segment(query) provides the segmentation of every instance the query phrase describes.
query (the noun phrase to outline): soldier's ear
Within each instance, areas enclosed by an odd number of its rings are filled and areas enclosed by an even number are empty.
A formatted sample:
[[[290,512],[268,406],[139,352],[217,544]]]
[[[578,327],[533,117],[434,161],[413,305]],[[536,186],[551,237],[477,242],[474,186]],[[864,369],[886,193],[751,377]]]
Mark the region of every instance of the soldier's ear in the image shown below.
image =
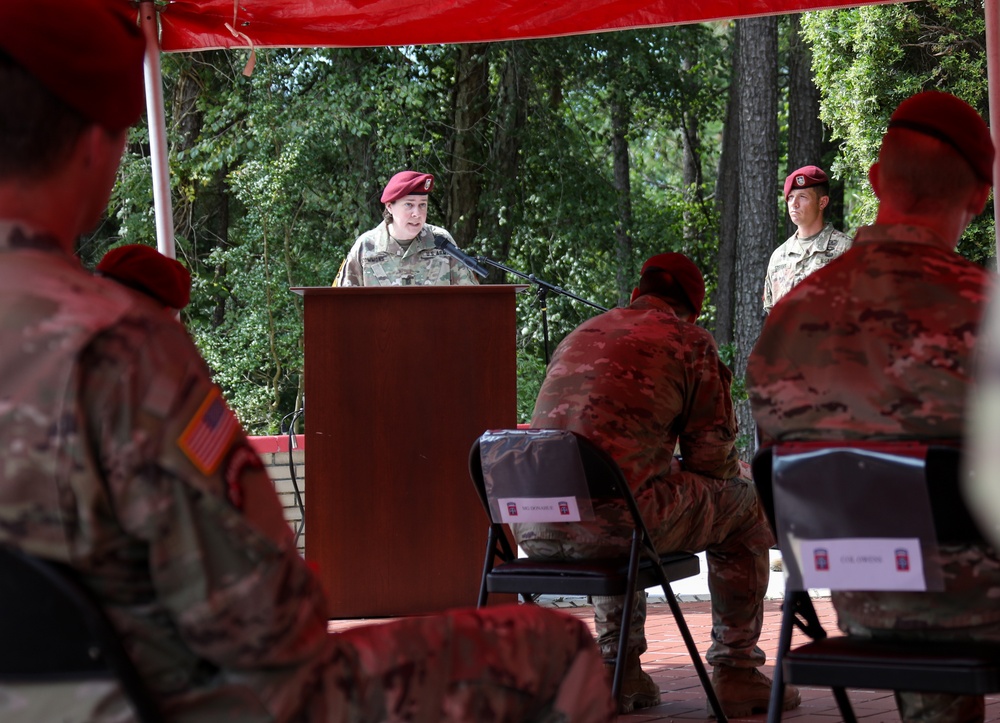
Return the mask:
[[[876,196],[880,198],[879,171],[879,163],[877,162],[871,166],[868,173],[869,182]]]

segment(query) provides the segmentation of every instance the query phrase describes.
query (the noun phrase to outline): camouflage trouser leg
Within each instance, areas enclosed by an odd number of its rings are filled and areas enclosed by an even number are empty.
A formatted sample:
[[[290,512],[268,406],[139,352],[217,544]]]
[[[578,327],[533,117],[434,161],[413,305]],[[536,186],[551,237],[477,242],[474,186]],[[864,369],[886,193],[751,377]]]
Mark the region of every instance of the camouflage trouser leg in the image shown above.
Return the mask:
[[[335,680],[326,681],[327,705],[343,705],[344,715],[335,720],[356,721],[460,722],[519,723],[524,721],[602,723],[613,720],[615,710],[601,660],[587,626],[576,618],[554,611],[532,606],[505,605],[481,610],[463,610],[437,616],[411,618],[353,629],[337,635],[334,657]],[[337,670],[337,659],[352,661]],[[351,679],[345,679],[345,670],[351,670]]]
[[[752,482],[744,479],[718,480],[685,471],[636,494],[640,510],[659,551],[706,551],[713,618],[712,644],[707,655],[709,663],[748,667],[763,664],[765,656],[757,646],[763,619],[763,598],[767,588],[769,551],[773,538]],[[626,552],[630,535],[624,509],[618,511],[605,507],[600,510],[600,519],[588,533],[581,529],[575,539],[520,539],[520,545],[533,558],[597,558]],[[624,601],[623,597],[596,597],[594,601],[596,630],[602,655],[611,658],[616,654]],[[629,648],[645,652],[645,598],[640,593],[637,597],[629,639]]]
[[[916,641],[977,641],[1000,642],[1000,622],[997,618],[997,601],[1000,597],[1000,559],[994,551],[970,546],[942,546],[939,550],[945,589],[938,592],[833,592],[832,600],[841,630],[853,636],[881,639],[902,639]],[[896,699],[902,721],[906,723],[976,723],[984,720],[985,706],[983,696],[897,691]]]
[[[985,716],[985,702],[983,696],[966,696],[942,693],[903,692],[897,691],[895,697],[902,723],[983,723]]]

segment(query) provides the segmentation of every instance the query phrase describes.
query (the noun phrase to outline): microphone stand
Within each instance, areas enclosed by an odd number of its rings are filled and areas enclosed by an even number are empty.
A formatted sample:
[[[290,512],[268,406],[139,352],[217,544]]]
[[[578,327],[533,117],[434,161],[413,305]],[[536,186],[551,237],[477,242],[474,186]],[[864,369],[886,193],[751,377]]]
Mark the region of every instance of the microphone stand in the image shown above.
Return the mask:
[[[537,286],[536,294],[538,299],[542,322],[545,365],[549,364],[549,338],[547,320],[547,295],[549,290],[568,297],[602,311],[608,311],[608,309],[536,277],[532,274],[526,274],[482,255],[475,258],[480,264],[484,263],[523,279]]]

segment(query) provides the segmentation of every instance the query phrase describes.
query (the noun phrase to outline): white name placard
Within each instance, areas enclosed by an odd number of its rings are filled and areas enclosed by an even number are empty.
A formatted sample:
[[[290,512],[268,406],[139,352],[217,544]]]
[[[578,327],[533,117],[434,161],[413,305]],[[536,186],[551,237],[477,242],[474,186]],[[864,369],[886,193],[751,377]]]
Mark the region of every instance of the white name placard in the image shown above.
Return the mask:
[[[885,591],[925,591],[927,587],[924,575],[920,543],[917,538],[847,538],[833,539],[798,540],[798,559],[805,588],[827,588],[833,590]]]
[[[576,499],[572,496],[546,498],[501,498],[497,500],[499,507],[502,522],[506,523],[529,522],[569,522],[580,521],[580,514]]]

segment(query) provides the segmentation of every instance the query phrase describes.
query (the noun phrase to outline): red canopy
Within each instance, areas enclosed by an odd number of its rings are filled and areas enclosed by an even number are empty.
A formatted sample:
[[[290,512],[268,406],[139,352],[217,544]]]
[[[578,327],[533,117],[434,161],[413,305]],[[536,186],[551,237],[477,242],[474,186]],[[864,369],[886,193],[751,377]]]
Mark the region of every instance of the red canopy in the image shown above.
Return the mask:
[[[549,37],[845,7],[890,2],[894,0],[172,0],[158,7],[161,50],[174,51],[243,47],[366,47],[481,42]],[[994,142],[1000,145],[1000,0],[984,0],[991,126],[994,130]],[[155,47],[156,25],[147,11],[142,19]],[[173,256],[173,237],[164,229],[161,250]],[[994,194],[995,215],[1000,219],[1000,194]],[[153,106],[162,118],[162,98],[156,97]],[[151,51],[147,68],[160,68]],[[994,176],[1000,179],[1000,153],[994,168]],[[997,248],[1000,256],[1000,223],[996,224]],[[151,7],[151,0],[140,0],[143,7]],[[165,178],[161,184],[170,189]]]
[[[167,51],[241,47],[356,47],[480,42],[548,37],[804,11],[876,3],[882,0],[299,0],[173,0],[159,12],[162,30],[161,49]]]

